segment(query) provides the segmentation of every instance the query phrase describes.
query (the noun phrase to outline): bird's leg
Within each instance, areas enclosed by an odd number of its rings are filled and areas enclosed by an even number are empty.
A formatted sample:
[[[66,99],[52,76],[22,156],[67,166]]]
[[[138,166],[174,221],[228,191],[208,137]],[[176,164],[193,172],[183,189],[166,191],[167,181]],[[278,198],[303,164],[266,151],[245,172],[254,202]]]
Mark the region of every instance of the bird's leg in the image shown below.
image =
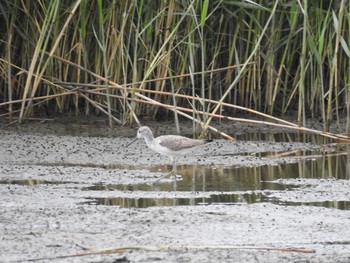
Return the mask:
[[[177,172],[177,168],[176,163],[177,159],[175,158],[174,157],[173,164],[173,168],[171,172],[171,174],[175,175],[176,177]]]
[[[169,157],[173,164],[173,166],[172,170],[168,173],[164,175],[157,179],[154,183],[155,183],[161,180],[162,179],[167,178],[169,176],[174,176],[175,181],[178,177],[177,176],[177,168],[176,164],[177,158],[173,157],[174,158],[170,157]],[[182,177],[180,176],[179,176],[180,178]]]
[[[176,167],[176,158],[174,157],[170,157],[169,155],[169,158],[173,165],[172,169],[168,174],[167,172],[167,176],[176,175],[177,172]]]
[[[174,158],[173,163],[173,168],[170,174],[172,174],[174,176],[175,180],[183,177],[180,176],[182,175],[178,175],[177,172],[177,158]]]
[[[173,186],[175,190],[177,186],[177,185],[176,181],[180,179],[180,181],[182,177],[179,175],[177,175],[177,158],[173,157],[169,157],[170,159],[173,163],[173,167],[171,171],[164,176],[163,176],[160,178],[158,180],[162,178],[169,177],[167,176],[173,177],[174,181],[174,185]]]

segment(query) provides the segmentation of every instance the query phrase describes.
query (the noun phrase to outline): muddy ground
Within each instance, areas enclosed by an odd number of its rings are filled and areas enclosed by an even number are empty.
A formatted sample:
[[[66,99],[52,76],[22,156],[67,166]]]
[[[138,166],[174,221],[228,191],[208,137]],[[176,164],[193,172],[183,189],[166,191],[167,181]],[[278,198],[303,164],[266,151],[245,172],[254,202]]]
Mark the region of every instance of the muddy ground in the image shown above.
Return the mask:
[[[168,191],[153,183],[170,168],[168,159],[152,152],[142,140],[126,148],[136,131],[128,127],[107,129],[104,122],[56,121],[34,122],[20,126],[2,126],[0,137],[0,262],[202,262],[350,262],[350,210],[305,205],[290,205],[268,202],[206,203],[179,205],[178,200],[182,198],[188,200],[203,198],[218,193],[207,191],[188,191],[173,189],[175,182],[167,177],[157,183],[170,186]],[[217,139],[190,156],[179,160],[179,175],[182,167],[196,167],[220,171],[224,167],[273,167],[315,158],[314,155],[281,155],[274,158],[264,157],[264,153],[311,152],[319,155],[338,150],[336,145],[310,142],[233,141]],[[280,178],[275,183],[286,185],[298,184],[304,187],[279,191],[270,191],[269,195],[287,202],[350,201],[350,179],[318,178]],[[81,247],[98,249],[129,248],[119,253],[100,255],[69,256],[92,252]],[[170,124],[147,123],[158,135],[173,133]],[[152,199],[154,205],[139,207],[121,202],[139,199]],[[122,201],[116,205],[98,204],[97,199],[118,198]],[[255,127],[235,125],[236,131],[258,131]],[[216,124],[224,131],[234,135],[232,125]],[[147,190],[130,190],[127,186],[148,185]],[[108,185],[125,185],[125,189],[108,187]],[[191,179],[183,174],[182,181],[191,183]],[[165,198],[168,204],[156,203]],[[183,133],[190,134],[191,125]],[[102,186],[98,191],[90,190],[97,186]],[[293,252],[279,249],[300,249]],[[256,189],[257,192],[264,194],[264,190]]]

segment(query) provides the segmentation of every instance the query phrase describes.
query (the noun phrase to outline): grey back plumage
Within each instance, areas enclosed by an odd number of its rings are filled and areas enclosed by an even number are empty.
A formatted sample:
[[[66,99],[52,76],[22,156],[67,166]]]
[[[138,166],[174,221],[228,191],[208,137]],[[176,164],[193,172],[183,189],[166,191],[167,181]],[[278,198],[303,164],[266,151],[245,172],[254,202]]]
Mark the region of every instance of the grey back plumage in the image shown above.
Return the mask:
[[[167,136],[161,136],[157,138],[159,140],[159,144],[162,146],[174,151],[177,151],[191,148],[202,145],[211,141],[207,140],[203,140],[191,139],[186,137],[175,135],[169,135]]]

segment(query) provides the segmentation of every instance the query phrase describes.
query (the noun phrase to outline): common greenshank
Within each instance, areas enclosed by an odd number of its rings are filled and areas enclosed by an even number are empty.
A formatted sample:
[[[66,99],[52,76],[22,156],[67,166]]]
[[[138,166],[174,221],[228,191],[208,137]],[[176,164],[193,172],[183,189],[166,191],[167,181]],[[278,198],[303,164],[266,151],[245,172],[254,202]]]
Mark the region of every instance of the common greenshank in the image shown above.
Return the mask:
[[[162,155],[168,156],[170,160],[173,164],[173,169],[169,174],[176,174],[176,165],[177,159],[181,156],[183,156],[193,152],[194,148],[205,144],[212,141],[205,139],[193,139],[177,135],[165,135],[154,138],[153,134],[149,127],[143,126],[138,129],[136,138],[125,147],[127,147],[133,143],[140,138],[144,138],[146,143],[149,148]]]

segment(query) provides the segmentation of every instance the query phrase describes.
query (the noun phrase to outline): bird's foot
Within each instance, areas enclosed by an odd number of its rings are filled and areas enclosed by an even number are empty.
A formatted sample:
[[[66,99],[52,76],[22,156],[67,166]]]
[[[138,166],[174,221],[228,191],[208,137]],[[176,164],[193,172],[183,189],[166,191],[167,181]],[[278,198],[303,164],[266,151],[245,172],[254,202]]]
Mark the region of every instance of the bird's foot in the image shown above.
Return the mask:
[[[176,173],[178,172],[176,170],[172,170],[171,172],[166,175],[167,176],[174,178],[174,180],[178,181],[181,180],[182,180],[182,176]]]

